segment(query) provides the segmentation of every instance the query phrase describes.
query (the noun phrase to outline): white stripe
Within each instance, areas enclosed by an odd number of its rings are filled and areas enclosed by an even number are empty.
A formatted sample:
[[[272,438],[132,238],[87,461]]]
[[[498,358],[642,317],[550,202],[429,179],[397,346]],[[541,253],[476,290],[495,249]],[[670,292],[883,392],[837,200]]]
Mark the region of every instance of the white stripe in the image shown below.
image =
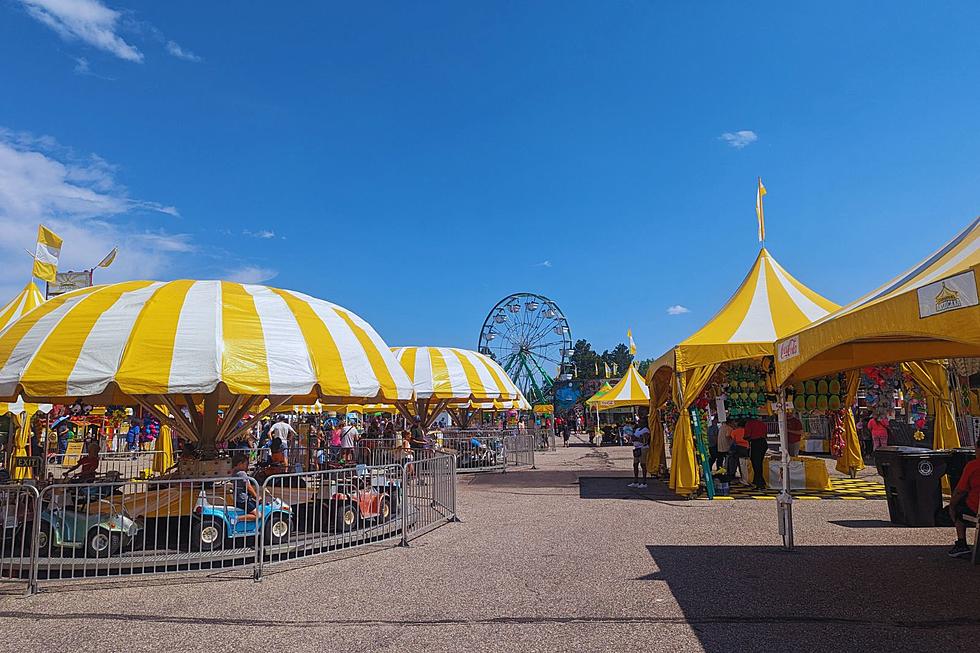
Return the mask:
[[[478,353],[467,350],[457,349],[455,351],[472,365],[476,371],[480,381],[481,387],[473,390],[486,396],[490,396],[497,397],[509,394],[506,387],[499,387],[495,381],[488,366],[485,362],[485,357],[481,356]]]
[[[60,255],[60,247],[55,247],[47,245],[39,241],[36,247],[35,258],[43,263],[57,265]]]
[[[803,294],[796,287],[786,276],[785,272],[775,260],[769,260],[775,275],[779,280],[782,286],[796,305],[804,314],[810,323],[826,315],[830,312],[825,310]]]
[[[257,314],[261,323],[264,339],[271,395],[308,394],[317,381],[310,358],[308,345],[295,317],[283,298],[271,291],[268,287],[257,285],[243,285],[244,290],[252,296]]]
[[[67,383],[67,396],[84,396],[97,394],[103,391],[110,381],[115,379],[125,347],[130,342],[135,322],[146,303],[163,283],[158,282],[137,290],[122,293],[116,301],[99,315],[84,342],[74,367],[68,376]]]
[[[429,349],[425,347],[416,348],[415,366],[413,376],[413,385],[417,398],[424,399],[432,397],[435,389],[434,384],[433,373]]]
[[[748,310],[742,322],[728,342],[732,343],[739,342],[773,342],[777,338],[771,314],[764,265],[761,264],[753,297]]]
[[[440,355],[441,354],[448,373],[448,379],[449,387],[446,389],[451,396],[455,398],[468,398],[471,394],[478,393],[480,389],[475,389],[470,387],[465,371],[461,362],[450,348],[436,348]]]
[[[340,309],[359,327],[364,331],[384,363],[395,385],[398,399],[408,400],[412,398],[412,383],[400,362],[396,360],[390,349],[373,327],[361,317],[344,309]]]
[[[189,288],[179,315],[175,334],[174,347],[168,383],[170,393],[205,393],[213,391],[222,376],[221,357],[223,349],[221,310],[222,304],[221,283],[217,281],[197,281]]]

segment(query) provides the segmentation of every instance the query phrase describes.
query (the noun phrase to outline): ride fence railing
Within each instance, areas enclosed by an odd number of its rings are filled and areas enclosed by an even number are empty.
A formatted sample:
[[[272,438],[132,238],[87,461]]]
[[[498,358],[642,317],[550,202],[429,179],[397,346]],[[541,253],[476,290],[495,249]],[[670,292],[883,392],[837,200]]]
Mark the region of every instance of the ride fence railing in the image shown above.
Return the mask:
[[[557,451],[557,438],[553,429],[543,427],[530,430],[528,434],[533,436],[536,451],[540,452]]]
[[[443,433],[442,442],[442,451],[456,456],[457,469],[459,473],[473,473],[478,472],[501,471],[505,470],[506,460],[504,442],[507,432],[499,431],[483,432],[475,431]]]
[[[401,544],[456,517],[455,456],[435,455],[401,464],[360,465],[339,469],[267,475],[259,468],[253,477],[229,477],[200,479],[138,480],[103,479],[90,483],[55,482],[39,488],[29,484],[0,485],[0,511],[4,536],[0,546],[0,590],[37,591],[39,587],[81,580],[115,579],[143,575],[232,569],[252,566],[254,576],[260,579],[263,565],[401,538]]]
[[[97,473],[101,475],[117,475],[123,479],[132,479],[147,478],[167,470],[156,470],[156,462],[160,456],[165,456],[166,452],[151,450],[135,450],[133,451],[104,451],[99,453],[100,462]],[[74,453],[70,454],[59,454],[48,454],[40,474],[50,479],[60,479],[66,471],[76,464],[83,454]]]
[[[504,440],[505,468],[527,466],[533,468],[535,467],[535,458],[536,444],[534,435],[524,434],[505,435]]]

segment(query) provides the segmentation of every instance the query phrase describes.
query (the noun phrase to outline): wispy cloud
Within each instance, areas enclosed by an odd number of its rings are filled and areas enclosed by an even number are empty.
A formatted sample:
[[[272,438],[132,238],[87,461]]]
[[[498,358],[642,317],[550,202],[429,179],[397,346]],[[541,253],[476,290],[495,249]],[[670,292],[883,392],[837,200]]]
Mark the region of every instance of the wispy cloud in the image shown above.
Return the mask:
[[[533,267],[537,267],[550,268],[552,267],[552,262],[549,260],[545,260],[535,264],[534,265]]]
[[[133,224],[139,213],[178,215],[176,207],[130,197],[126,189],[117,179],[117,167],[96,155],[80,155],[49,137],[0,129],[0,234],[0,259],[13,262],[21,261],[25,271],[30,261],[22,250],[33,249],[38,223],[45,223],[65,240],[60,263],[62,269],[86,269],[93,265],[114,246],[120,246],[119,255],[111,268],[99,272],[101,281],[159,277],[176,268],[179,257],[197,251],[191,236]],[[12,296],[21,282],[0,279],[0,297]]]
[[[91,71],[89,63],[87,59],[83,57],[79,57],[75,59],[76,63],[74,70],[77,74],[86,75],[90,75]]]
[[[118,33],[121,13],[111,9],[98,0],[20,0],[30,16],[52,29],[65,40],[77,40],[104,51],[124,60],[139,63],[143,61],[143,54],[138,48],[124,40]]]
[[[734,132],[726,132],[720,135],[719,139],[723,141],[730,146],[737,149],[741,149],[757,141],[759,136],[753,131],[749,130],[742,130]]]
[[[183,48],[178,44],[175,41],[169,40],[165,45],[167,52],[173,56],[180,59],[193,62],[200,62],[202,58],[190,51]]]
[[[246,236],[262,239],[272,239],[276,237],[275,231],[269,230],[262,230],[252,231],[247,229],[242,231],[242,234]]]
[[[246,265],[238,268],[227,271],[224,276],[228,281],[246,284],[259,284],[270,280],[274,278],[278,275],[277,271],[266,267]]]
[[[677,304],[670,306],[666,309],[666,313],[673,316],[678,315],[689,313],[690,309],[682,305]]]

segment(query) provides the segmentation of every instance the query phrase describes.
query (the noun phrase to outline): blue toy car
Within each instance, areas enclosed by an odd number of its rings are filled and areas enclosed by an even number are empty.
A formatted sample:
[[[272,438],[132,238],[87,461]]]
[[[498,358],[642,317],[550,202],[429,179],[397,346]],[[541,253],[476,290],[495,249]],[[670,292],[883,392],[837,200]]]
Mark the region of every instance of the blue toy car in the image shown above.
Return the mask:
[[[219,550],[223,548],[231,548],[235,539],[257,535],[261,521],[266,544],[274,545],[285,543],[291,533],[293,512],[289,505],[278,499],[263,503],[258,506],[259,519],[242,520],[247,511],[233,505],[229,505],[222,499],[209,500],[204,489],[199,493],[194,509],[191,526],[191,544],[194,549],[200,551]]]

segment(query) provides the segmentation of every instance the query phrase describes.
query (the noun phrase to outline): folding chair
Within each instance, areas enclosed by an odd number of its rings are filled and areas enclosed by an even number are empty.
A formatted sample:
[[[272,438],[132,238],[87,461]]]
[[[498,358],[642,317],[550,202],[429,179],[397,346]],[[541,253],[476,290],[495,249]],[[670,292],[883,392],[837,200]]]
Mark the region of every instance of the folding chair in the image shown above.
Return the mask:
[[[967,524],[972,524],[974,528],[974,542],[971,560],[972,564],[976,566],[978,559],[978,550],[980,550],[980,524],[978,524],[978,517],[975,516],[963,515],[962,518]]]

